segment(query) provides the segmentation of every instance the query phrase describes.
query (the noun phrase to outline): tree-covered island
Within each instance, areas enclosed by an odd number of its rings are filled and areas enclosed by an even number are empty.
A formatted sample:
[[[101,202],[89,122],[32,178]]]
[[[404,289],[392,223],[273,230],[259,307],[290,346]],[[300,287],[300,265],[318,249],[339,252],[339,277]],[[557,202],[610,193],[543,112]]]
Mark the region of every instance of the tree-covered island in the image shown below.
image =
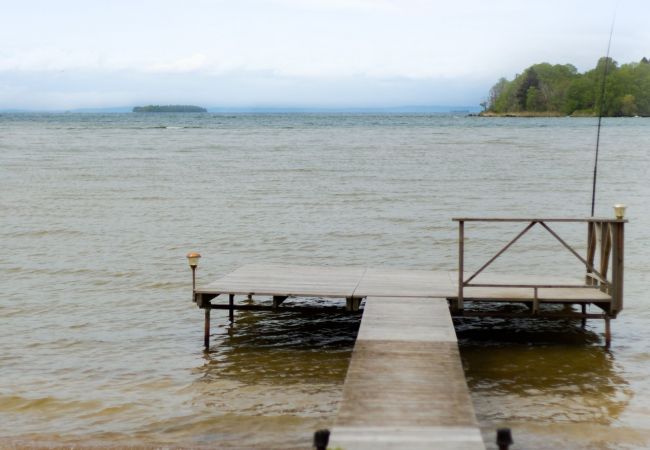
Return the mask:
[[[146,113],[159,112],[170,113],[168,112],[177,113],[203,113],[207,112],[207,109],[198,106],[190,105],[149,105],[147,106],[137,106],[133,108],[133,112],[138,113]]]
[[[571,64],[559,65],[544,63],[532,65],[521,74],[516,75],[512,81],[502,78],[491,88],[487,101],[483,105],[486,109],[481,115],[550,116],[568,115],[577,116],[595,116],[599,114],[602,101],[602,114],[609,117],[628,116],[650,116],[650,62],[645,57],[639,62],[620,65],[611,58],[601,58],[594,69],[581,73]],[[607,73],[603,90],[603,76]]]

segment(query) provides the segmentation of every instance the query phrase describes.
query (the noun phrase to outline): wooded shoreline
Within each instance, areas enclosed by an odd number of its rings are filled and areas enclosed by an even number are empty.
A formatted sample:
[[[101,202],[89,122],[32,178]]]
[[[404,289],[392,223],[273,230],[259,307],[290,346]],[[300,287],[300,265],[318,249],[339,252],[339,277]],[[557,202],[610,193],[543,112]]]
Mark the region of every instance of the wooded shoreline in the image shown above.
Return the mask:
[[[512,80],[501,78],[492,88],[487,99],[481,104],[486,112],[498,115],[525,117],[569,116],[584,117],[602,116],[607,117],[621,117],[650,116],[650,61],[644,57],[640,61],[620,65],[610,57],[600,58],[595,68],[581,73],[571,64],[557,64],[541,63],[530,66]]]
[[[566,114],[562,112],[554,111],[535,112],[531,111],[507,112],[500,113],[491,111],[484,111],[474,115],[480,117],[490,117],[513,118],[551,118],[562,117],[579,118],[598,117],[598,115],[594,113],[587,113],[575,112],[571,114]],[[638,118],[642,117],[645,118],[650,116],[637,115],[635,116],[620,116],[623,117],[631,117]]]

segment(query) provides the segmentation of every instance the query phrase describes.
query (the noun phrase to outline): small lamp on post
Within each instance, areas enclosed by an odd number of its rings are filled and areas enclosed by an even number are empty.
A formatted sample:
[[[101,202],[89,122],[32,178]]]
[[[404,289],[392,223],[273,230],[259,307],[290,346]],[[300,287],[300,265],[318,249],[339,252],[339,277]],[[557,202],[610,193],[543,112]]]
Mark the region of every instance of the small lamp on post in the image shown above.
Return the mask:
[[[622,204],[615,204],[614,206],[614,210],[616,218],[620,220],[624,218],[626,209],[626,205]]]
[[[198,253],[194,252],[191,252],[186,255],[189,265],[192,271],[192,288],[194,292],[196,285],[195,272],[198,265],[199,260],[202,256]]]

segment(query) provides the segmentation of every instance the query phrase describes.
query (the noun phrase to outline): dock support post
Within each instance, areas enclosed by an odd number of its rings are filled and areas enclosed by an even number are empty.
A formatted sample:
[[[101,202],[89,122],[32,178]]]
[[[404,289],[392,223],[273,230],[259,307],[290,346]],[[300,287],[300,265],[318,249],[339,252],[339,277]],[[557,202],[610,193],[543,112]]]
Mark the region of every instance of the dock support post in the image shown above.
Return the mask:
[[[287,296],[276,296],[274,295],[272,299],[273,305],[273,310],[276,311],[281,304],[289,297]]]
[[[456,310],[461,313],[464,308],[463,290],[464,286],[464,221],[460,220],[459,223],[459,257],[458,280],[458,297],[457,299]]]
[[[623,289],[624,245],[624,222],[611,223],[612,233],[612,281],[610,294],[612,298],[612,304],[610,312],[614,316],[623,308]]]
[[[499,450],[508,450],[510,446],[514,443],[512,436],[511,430],[508,428],[502,428],[497,430],[496,442],[498,446]]]
[[[609,349],[611,345],[611,336],[610,317],[606,316],[604,320],[605,320],[605,349]]]
[[[229,319],[232,324],[234,321],[234,294],[229,294]]]
[[[210,340],[210,316],[211,308],[209,304],[205,308],[205,313],[204,334],[204,345],[206,352],[209,348]]]
[[[586,305],[587,304],[583,303],[581,305],[581,312],[584,316],[586,314]],[[586,318],[584,317],[581,320],[581,328],[584,329],[585,329],[586,325]]]
[[[322,429],[324,430],[319,430],[314,433],[313,446],[317,450],[326,450],[329,443],[330,431],[326,429]]]

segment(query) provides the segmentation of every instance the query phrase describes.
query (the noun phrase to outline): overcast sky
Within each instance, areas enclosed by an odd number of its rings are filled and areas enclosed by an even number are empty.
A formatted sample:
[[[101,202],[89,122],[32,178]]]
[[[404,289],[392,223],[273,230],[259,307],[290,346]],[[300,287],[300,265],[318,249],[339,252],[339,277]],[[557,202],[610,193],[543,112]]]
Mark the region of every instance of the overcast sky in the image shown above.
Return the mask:
[[[535,62],[572,63],[581,71],[592,68],[605,51],[615,9],[616,19],[611,54],[620,63],[635,61],[650,55],[650,0],[641,0],[293,0],[118,0],[104,1],[82,0],[0,0],[0,108],[66,109],[84,107],[104,107],[156,103],[189,103],[207,106],[361,107],[415,105],[478,105],[499,77],[510,78]]]

